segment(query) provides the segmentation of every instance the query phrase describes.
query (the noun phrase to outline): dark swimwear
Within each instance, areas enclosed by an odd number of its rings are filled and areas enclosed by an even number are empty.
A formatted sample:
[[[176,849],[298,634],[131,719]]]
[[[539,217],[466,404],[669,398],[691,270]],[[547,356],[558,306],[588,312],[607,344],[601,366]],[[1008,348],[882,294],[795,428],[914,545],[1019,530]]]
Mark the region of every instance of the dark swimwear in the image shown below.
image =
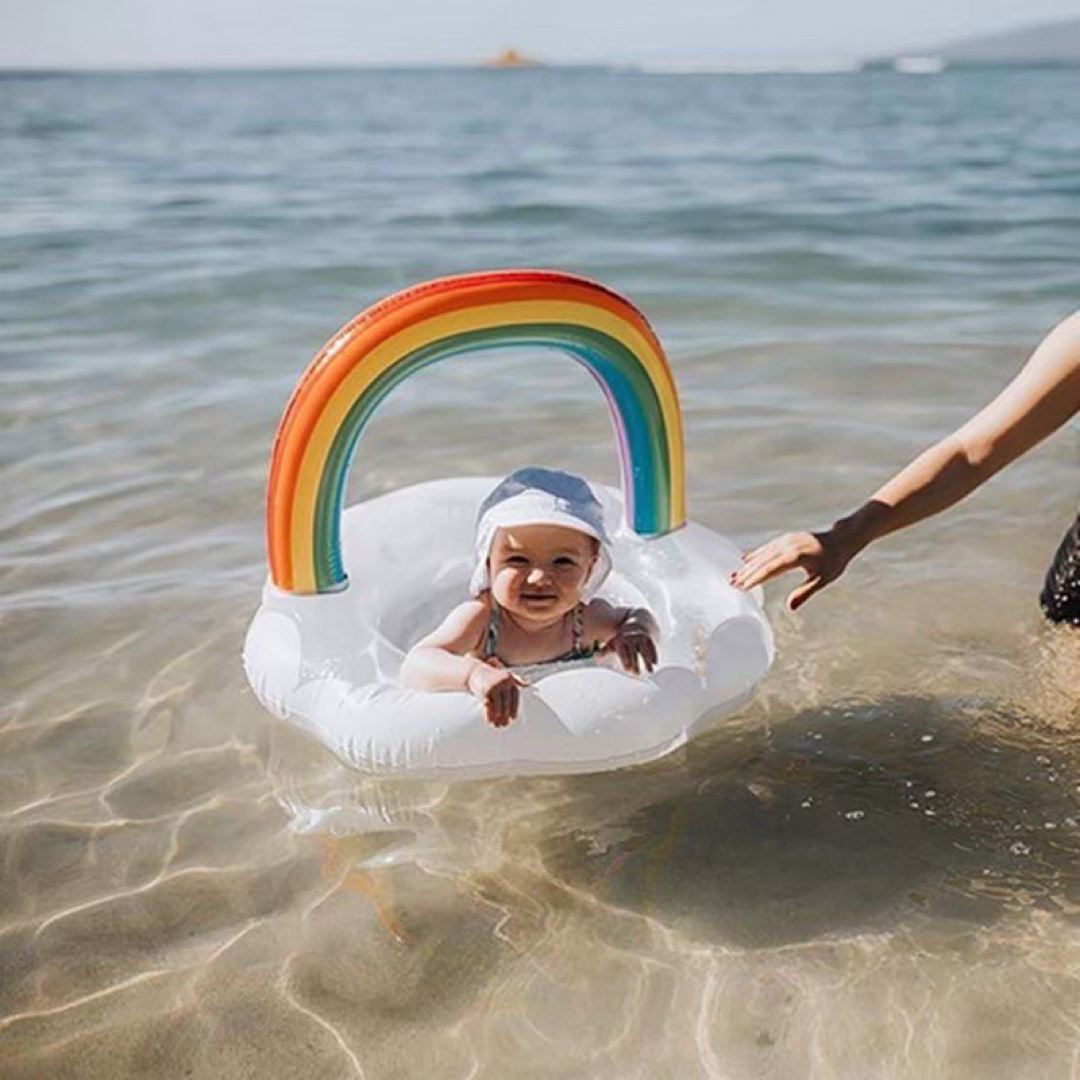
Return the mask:
[[[602,648],[598,643],[587,645],[584,641],[584,605],[578,604],[572,611],[572,648],[565,653],[550,660],[523,665],[505,665],[528,679],[528,673],[536,674],[552,665],[576,665],[591,664]],[[497,652],[498,638],[501,620],[501,610],[492,598],[488,624],[481,659],[499,659]]]
[[[1040,597],[1040,605],[1047,618],[1054,622],[1080,626],[1080,517],[1079,515],[1064,537],[1048,570]]]

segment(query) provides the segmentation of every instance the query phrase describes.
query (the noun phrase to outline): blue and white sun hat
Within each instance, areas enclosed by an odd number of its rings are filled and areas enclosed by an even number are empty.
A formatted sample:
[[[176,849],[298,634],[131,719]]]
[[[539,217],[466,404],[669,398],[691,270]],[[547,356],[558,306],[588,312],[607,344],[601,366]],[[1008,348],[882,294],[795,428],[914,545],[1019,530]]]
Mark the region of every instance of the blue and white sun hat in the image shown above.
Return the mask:
[[[583,587],[583,598],[586,602],[595,595],[611,571],[612,563],[601,504],[585,480],[567,472],[532,466],[517,470],[502,480],[484,500],[479,508],[476,533],[476,563],[470,582],[470,593],[475,596],[490,588],[488,561],[496,532],[499,528],[539,524],[560,526],[581,532],[596,539],[599,546],[596,558]]]

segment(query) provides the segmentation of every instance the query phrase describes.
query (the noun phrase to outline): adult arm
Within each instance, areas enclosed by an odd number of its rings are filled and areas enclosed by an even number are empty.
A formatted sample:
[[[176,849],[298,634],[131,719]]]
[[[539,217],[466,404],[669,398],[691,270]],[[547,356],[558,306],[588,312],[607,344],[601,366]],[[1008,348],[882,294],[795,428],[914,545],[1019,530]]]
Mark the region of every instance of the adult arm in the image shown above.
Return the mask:
[[[871,496],[861,507],[821,532],[796,532],[777,537],[745,556],[743,566],[731,576],[733,585],[746,590],[793,569],[802,568],[807,577],[787,598],[792,611],[842,573],[851,559],[876,539],[925,519],[955,504],[1057,429],[1080,410],[1080,312],[1063,321],[1044,338],[1022,369],[997,397],[961,427],[920,455]]]

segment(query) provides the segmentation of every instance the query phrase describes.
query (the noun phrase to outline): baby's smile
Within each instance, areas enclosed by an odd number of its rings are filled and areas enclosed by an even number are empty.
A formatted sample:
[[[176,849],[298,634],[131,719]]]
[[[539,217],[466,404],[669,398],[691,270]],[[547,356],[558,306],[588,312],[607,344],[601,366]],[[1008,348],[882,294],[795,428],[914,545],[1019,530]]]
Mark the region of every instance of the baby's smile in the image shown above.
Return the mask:
[[[558,595],[552,591],[523,591],[518,595],[521,602],[531,605],[544,605],[558,600]]]

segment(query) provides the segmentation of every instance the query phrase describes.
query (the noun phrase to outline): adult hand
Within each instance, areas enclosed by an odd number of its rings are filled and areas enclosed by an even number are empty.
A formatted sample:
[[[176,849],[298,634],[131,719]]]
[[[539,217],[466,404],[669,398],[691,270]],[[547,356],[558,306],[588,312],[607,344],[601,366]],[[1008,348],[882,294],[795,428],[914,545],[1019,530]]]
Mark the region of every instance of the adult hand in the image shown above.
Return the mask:
[[[486,721],[496,727],[507,726],[517,715],[520,698],[519,688],[527,684],[511,671],[479,660],[468,676],[467,685],[468,691],[483,702]]]
[[[819,533],[803,532],[788,533],[769,541],[755,550],[743,555],[743,566],[731,574],[729,580],[736,588],[747,590],[792,570],[803,568],[806,574],[805,581],[789,594],[786,605],[794,611],[818,591],[837,578],[844,570],[854,553],[831,529]]]

